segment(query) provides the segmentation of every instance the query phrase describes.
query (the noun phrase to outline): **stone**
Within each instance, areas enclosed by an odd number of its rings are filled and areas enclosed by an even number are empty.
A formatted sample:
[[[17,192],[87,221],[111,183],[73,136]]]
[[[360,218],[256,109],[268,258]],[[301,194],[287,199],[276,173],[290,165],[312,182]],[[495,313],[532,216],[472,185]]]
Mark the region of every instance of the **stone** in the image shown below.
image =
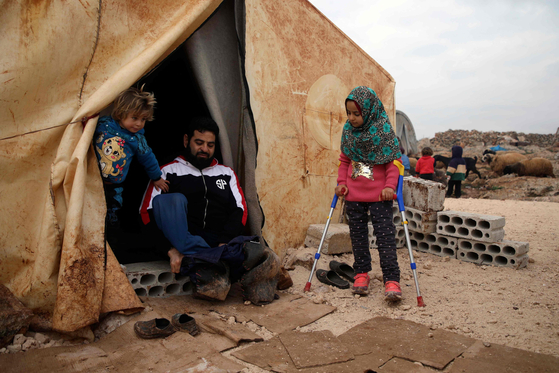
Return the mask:
[[[330,255],[337,254],[348,253],[352,252],[351,240],[349,234],[349,226],[346,224],[330,224],[325,235],[324,234],[326,224],[311,224],[308,229],[304,244],[309,247],[314,247],[318,248],[322,239],[323,234],[324,236],[324,240],[321,249],[321,253]]]
[[[22,304],[11,292],[6,286],[0,284],[0,348],[5,347],[20,330],[27,329],[33,316],[33,312]]]

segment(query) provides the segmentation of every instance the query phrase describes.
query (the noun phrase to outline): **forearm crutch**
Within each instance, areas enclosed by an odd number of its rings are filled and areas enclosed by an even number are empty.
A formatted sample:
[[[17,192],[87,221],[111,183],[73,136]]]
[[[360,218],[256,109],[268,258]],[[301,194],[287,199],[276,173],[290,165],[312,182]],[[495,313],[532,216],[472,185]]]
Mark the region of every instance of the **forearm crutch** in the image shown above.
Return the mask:
[[[320,252],[327,232],[332,218],[332,216],[338,200],[338,196],[336,194],[332,201],[331,208],[329,214],[319,246],[317,251],[315,255],[315,259],[311,271],[308,281],[305,286],[304,292],[310,291],[311,284],[312,278],[316,268],[317,263],[320,257]]]
[[[408,228],[408,222],[406,218],[404,202],[403,201],[403,183],[404,167],[401,162],[395,160],[394,163],[399,169],[399,177],[397,189],[397,200],[400,213],[401,213],[402,223],[405,233],[406,242],[409,254],[410,260],[410,264],[413,274],[417,295],[418,307],[424,307],[426,306],[421,295],[416,270],[416,264],[414,260]]]

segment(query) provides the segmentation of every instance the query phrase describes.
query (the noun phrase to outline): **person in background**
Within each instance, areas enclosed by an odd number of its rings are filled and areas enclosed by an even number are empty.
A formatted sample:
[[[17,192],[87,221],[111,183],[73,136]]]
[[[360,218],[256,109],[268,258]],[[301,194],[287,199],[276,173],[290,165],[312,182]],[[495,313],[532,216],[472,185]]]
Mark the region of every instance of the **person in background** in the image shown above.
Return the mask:
[[[423,179],[428,180],[434,180],[434,167],[435,161],[433,157],[432,158],[433,153],[432,149],[428,147],[422,148],[422,157],[417,161],[415,170],[416,172],[416,177],[418,176]]]
[[[447,168],[448,190],[447,188],[446,197],[449,198],[454,194],[456,198],[461,198],[461,184],[464,179],[465,181],[466,165],[465,161],[462,156],[463,150],[461,146],[456,145],[452,147],[452,157]]]

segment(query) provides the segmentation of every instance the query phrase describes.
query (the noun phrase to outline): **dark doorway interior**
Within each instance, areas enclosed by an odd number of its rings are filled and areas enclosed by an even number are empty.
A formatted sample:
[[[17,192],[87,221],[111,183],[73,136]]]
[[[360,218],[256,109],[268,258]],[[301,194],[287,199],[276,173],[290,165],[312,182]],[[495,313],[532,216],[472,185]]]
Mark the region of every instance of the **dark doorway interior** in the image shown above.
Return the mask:
[[[190,119],[196,116],[209,115],[207,107],[200,93],[192,73],[184,49],[181,45],[155,69],[137,82],[135,86],[140,87],[144,84],[144,90],[153,92],[157,101],[155,112],[155,120],[146,124],[145,133],[148,144],[152,149],[161,166],[170,162],[183,151],[183,136]],[[157,251],[154,236],[146,232],[139,218],[139,209],[143,195],[150,180],[142,167],[136,159],[131,165],[128,175],[124,183],[123,204],[119,217],[121,227],[115,232],[110,232],[107,238],[120,263],[123,264],[164,259]],[[217,158],[221,161],[219,147],[216,151]]]

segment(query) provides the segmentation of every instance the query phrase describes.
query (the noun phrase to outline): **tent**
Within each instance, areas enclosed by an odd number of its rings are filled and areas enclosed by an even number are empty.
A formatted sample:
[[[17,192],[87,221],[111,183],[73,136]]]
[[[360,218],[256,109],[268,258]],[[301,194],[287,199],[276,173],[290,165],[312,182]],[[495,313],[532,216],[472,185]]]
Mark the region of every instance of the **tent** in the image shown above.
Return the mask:
[[[403,112],[399,110],[396,110],[396,133],[400,140],[403,147],[408,155],[418,154],[418,148],[416,136],[414,128],[412,123],[409,117]]]
[[[161,162],[167,149],[174,147],[191,115],[208,112],[220,125],[221,160],[238,173],[247,199],[250,233],[263,235],[270,247],[279,254],[302,243],[309,224],[321,221],[327,213],[335,184],[341,129],[345,118],[344,99],[353,87],[366,84],[374,89],[381,99],[393,124],[395,119],[394,78],[305,0],[168,0],[109,0],[94,2],[71,2],[55,0],[38,2],[5,1],[0,18],[2,60],[0,66],[0,282],[57,331],[73,331],[97,322],[102,313],[120,310],[134,310],[142,306],[104,238],[105,205],[102,184],[91,142],[98,113],[104,114],[117,94],[132,85],[143,84],[157,93],[156,123],[146,125],[146,138]],[[138,182],[134,189],[142,193],[146,185]]]

